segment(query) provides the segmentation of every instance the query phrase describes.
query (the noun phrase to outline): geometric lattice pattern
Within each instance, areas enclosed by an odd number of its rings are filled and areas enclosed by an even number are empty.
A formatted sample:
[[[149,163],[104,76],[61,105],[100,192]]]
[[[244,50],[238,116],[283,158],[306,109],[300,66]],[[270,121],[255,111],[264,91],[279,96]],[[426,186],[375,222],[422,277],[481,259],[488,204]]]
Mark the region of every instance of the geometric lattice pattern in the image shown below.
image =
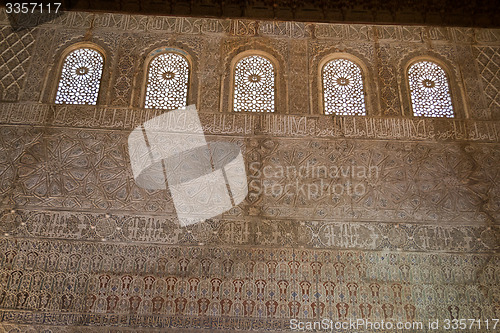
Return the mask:
[[[187,59],[176,53],[171,52],[161,54],[155,57],[151,62],[149,66],[145,102],[145,108],[171,109],[175,109],[183,107],[187,105],[187,98],[189,74],[189,65]]]
[[[476,59],[478,64],[479,70],[483,84],[484,91],[490,110],[492,114],[500,114],[500,48],[490,47],[480,47],[482,48],[477,48],[478,54]]]
[[[95,105],[97,101],[102,73],[104,60],[102,55],[98,51],[88,48],[80,48],[69,53],[66,57],[63,65],[57,93],[55,100],[55,104],[86,104]]]
[[[25,79],[30,57],[30,52],[34,42],[34,38],[32,34],[32,30],[25,29],[15,33],[10,27],[1,27],[0,32],[0,100],[7,101],[16,101]]]
[[[233,111],[274,112],[275,88],[275,74],[273,64],[267,59],[261,56],[252,55],[244,58],[236,64],[234,76],[234,90]]]
[[[323,67],[322,72],[324,103],[324,114],[351,115],[366,115],[363,87],[363,81],[361,71],[358,65],[346,59],[337,59],[329,62]]]
[[[443,69],[435,63],[428,61],[421,61],[412,65],[408,70],[408,77],[410,88],[413,111],[414,116],[437,117],[454,117],[453,109],[447,76]]]

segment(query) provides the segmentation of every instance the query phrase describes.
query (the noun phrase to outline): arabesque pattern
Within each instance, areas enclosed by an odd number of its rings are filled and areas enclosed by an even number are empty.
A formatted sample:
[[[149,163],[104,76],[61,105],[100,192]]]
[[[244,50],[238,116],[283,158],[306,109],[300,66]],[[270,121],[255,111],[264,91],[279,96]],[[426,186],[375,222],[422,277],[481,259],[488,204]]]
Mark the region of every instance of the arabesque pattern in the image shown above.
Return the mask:
[[[496,110],[500,35],[497,30],[453,27],[314,23],[289,21],[152,16],[72,11],[29,30],[12,31],[0,7],[0,31],[6,43],[0,43],[0,75],[4,89],[0,106],[0,332],[126,332],[227,333],[290,332],[290,319],[316,321],[320,319],[422,322],[424,327],[413,332],[452,332],[444,329],[426,330],[428,320],[477,319],[484,321],[500,318],[499,288],[500,246],[500,126]],[[250,193],[244,202],[221,215],[188,227],[180,227],[168,190],[143,190],[133,181],[126,139],[133,129],[175,107],[195,102],[207,141],[235,142],[244,154]],[[82,41],[106,53],[97,105],[54,104],[61,53]],[[321,61],[334,58],[341,52],[361,61],[366,116],[326,114],[321,106]],[[454,117],[414,117],[404,65],[416,59],[438,59],[447,65]],[[144,107],[149,60],[159,60],[152,82],[159,82],[150,107]],[[174,50],[190,64],[188,71],[181,57],[164,64],[158,56]],[[179,82],[157,80],[166,68],[177,70]],[[233,89],[238,83],[245,89],[236,91],[241,112],[233,112]],[[440,74],[425,66],[425,72],[439,83]],[[242,61],[236,82],[232,66],[237,59]],[[182,87],[167,100],[169,87]],[[382,330],[359,329],[351,331],[372,333]],[[256,58],[235,58],[242,54]]]
[[[0,46],[0,100],[7,101],[17,101],[20,93],[23,87],[31,58],[32,50],[35,42],[32,29],[26,29],[18,31],[14,31],[11,27],[5,26],[0,28],[0,40],[2,40],[2,46]]]
[[[426,318],[492,318],[499,315],[495,304],[495,289],[498,272],[498,257],[470,255],[442,254],[438,258],[433,254],[389,253],[376,253],[353,251],[332,251],[288,248],[268,249],[239,249],[224,247],[117,245],[97,243],[21,239],[17,242],[2,238],[0,242],[1,277],[3,289],[0,298],[4,323],[46,324],[55,319],[59,325],[95,325],[99,322],[114,326],[132,320],[144,328],[180,328],[202,318],[208,329],[234,329],[246,322],[257,331],[259,327],[289,332],[289,318],[296,318],[302,321],[327,318],[336,321],[363,319],[375,321],[427,322]],[[27,311],[41,311],[46,314],[65,312],[66,316],[19,316]],[[474,286],[464,288],[456,285],[473,280]],[[227,322],[222,327],[218,323],[220,318]],[[152,316],[157,320],[147,321]]]
[[[476,59],[478,64],[480,76],[483,84],[485,96],[492,115],[496,118],[500,117],[500,52],[499,48],[485,47],[476,47],[477,54]]]

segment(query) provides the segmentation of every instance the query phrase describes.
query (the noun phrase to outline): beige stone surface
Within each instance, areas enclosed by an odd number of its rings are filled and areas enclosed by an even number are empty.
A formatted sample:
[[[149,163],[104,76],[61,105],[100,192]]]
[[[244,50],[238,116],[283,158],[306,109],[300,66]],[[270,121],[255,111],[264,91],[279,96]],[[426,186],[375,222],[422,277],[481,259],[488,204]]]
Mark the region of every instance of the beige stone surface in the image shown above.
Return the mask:
[[[362,25],[126,15],[71,12],[34,28],[13,31],[2,8],[0,12],[0,93],[0,330],[8,332],[262,332],[290,331],[290,318],[311,321],[327,318],[336,321],[363,318],[374,321],[421,322],[463,319],[489,320],[500,317],[499,289],[500,203],[500,115],[499,100],[500,30],[489,29]],[[233,142],[241,147],[247,168],[249,194],[244,202],[222,215],[188,227],[179,226],[169,191],[143,189],[135,184],[129,162],[127,139],[132,129],[166,111],[142,108],[146,62],[152,51],[166,47],[182,49],[193,59],[187,103],[197,105],[207,140]],[[323,58],[338,51],[351,54],[363,62],[368,116],[348,117],[323,115],[319,107],[318,66]],[[231,60],[241,52],[251,50],[268,53],[277,60],[276,112],[272,115],[230,112]],[[63,51],[77,42],[93,43],[105,50],[105,65],[97,106],[53,104]],[[413,118],[404,68],[415,57],[424,56],[447,64],[455,119]],[[360,328],[356,332],[374,331]]]

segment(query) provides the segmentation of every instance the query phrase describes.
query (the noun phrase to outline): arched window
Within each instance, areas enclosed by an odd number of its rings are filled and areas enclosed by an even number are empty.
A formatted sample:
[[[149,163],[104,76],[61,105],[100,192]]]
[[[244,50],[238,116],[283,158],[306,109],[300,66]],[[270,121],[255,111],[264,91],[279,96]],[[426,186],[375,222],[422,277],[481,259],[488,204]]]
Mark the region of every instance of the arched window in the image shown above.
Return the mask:
[[[187,102],[189,75],[190,70],[188,60],[183,56],[174,52],[170,52],[157,55],[151,61],[148,68],[147,83],[145,98],[145,108],[174,109],[185,107]]]
[[[453,109],[448,80],[445,72],[440,66],[433,62],[429,61],[420,61],[411,65],[408,69],[408,76],[412,107],[414,116],[437,117],[454,117]]]
[[[366,109],[365,104],[362,73],[360,67],[353,62],[347,59],[340,58],[329,61],[325,64],[322,69],[323,94],[324,110],[324,114],[347,115],[366,115]]]
[[[233,106],[233,111],[268,112],[274,112],[275,108],[275,70],[273,64],[269,60],[262,56],[256,55],[251,55],[239,60],[236,64],[234,71],[234,83]]]
[[[100,86],[100,82],[102,75],[104,59],[101,53],[94,49],[88,48],[78,48],[67,55],[63,62],[61,74],[55,100],[55,104],[85,104],[96,105]]]

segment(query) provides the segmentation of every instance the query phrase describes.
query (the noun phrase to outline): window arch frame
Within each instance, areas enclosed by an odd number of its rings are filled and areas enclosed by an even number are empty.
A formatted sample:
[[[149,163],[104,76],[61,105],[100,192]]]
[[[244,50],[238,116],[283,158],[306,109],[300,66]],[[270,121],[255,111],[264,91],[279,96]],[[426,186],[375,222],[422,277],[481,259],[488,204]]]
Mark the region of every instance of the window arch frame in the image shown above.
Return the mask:
[[[60,54],[59,59],[57,64],[56,79],[53,85],[52,91],[50,94],[50,99],[51,103],[58,105],[79,105],[96,106],[102,104],[102,100],[106,97],[102,95],[105,88],[104,86],[107,82],[108,71],[107,68],[108,59],[106,51],[100,46],[94,43],[88,42],[81,42],[72,44],[64,49]],[[99,81],[99,87],[95,104],[78,104],[56,103],[55,102],[62,74],[62,70],[67,57],[74,51],[85,48],[94,50],[98,52],[102,56],[103,60],[102,64],[103,66],[100,80]]]
[[[143,75],[143,80],[141,91],[140,107],[147,109],[145,105],[149,74],[150,65],[155,58],[163,54],[174,53],[179,55],[187,61],[188,65],[188,78],[187,83],[186,102],[186,106],[192,104],[190,99],[193,91],[192,87],[193,81],[192,77],[194,70],[193,62],[192,58],[189,53],[179,48],[166,46],[164,47],[156,48],[149,52],[144,62]],[[175,109],[158,109],[160,110],[173,110]],[[147,108],[148,109],[157,109],[159,108]]]
[[[279,84],[280,84],[278,72],[279,70],[279,63],[276,58],[267,52],[256,49],[252,49],[238,53],[237,55],[232,58],[230,66],[229,103],[229,112],[236,113],[241,113],[234,111],[234,101],[235,79],[235,75],[236,65],[242,60],[247,57],[252,56],[259,56],[264,58],[269,61],[272,65],[274,70],[274,105],[273,110],[265,113],[266,114],[273,114],[277,113],[278,102]],[[247,112],[250,113],[260,113],[262,112]]]
[[[369,85],[367,85],[368,78],[369,74],[368,68],[361,59],[349,53],[341,52],[337,52],[324,56],[318,64],[318,72],[317,76],[318,80],[318,88],[319,100],[318,104],[321,115],[328,116],[360,117],[365,117],[371,115],[371,111],[369,111],[371,107],[369,96]],[[363,90],[363,95],[365,107],[365,115],[350,115],[328,114],[325,113],[324,91],[323,74],[323,70],[326,65],[332,61],[336,60],[339,59],[345,59],[352,62],[360,68]]]
[[[462,113],[458,110],[456,101],[455,94],[459,93],[458,88],[452,84],[452,77],[451,73],[450,68],[445,62],[435,57],[425,55],[421,56],[413,57],[407,62],[403,69],[403,73],[404,77],[407,98],[409,105],[410,116],[417,118],[435,118],[452,119],[463,118]],[[425,115],[419,116],[415,115],[413,108],[413,102],[411,94],[411,90],[409,76],[409,68],[415,64],[424,61],[430,62],[437,65],[444,71],[448,86],[448,90],[450,97],[453,113],[453,117],[438,116],[440,117],[424,116]],[[466,104],[464,100],[463,106],[465,114],[467,114]]]

